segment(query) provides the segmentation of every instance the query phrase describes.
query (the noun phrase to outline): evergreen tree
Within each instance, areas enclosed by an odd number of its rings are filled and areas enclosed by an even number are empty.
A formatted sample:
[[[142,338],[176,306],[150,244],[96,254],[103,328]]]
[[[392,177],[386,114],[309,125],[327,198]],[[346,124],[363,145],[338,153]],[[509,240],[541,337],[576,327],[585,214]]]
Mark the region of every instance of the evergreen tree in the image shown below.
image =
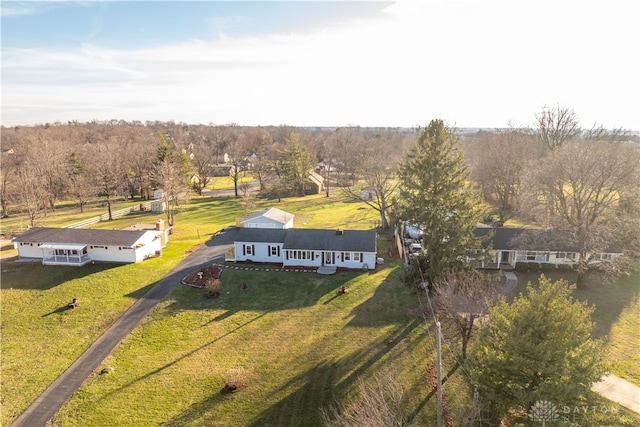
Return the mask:
[[[470,256],[474,256],[481,243],[474,235],[474,230],[478,221],[483,217],[483,209],[480,199],[472,190],[469,183],[469,174],[465,165],[462,152],[457,148],[457,138],[442,120],[432,120],[428,126],[422,131],[417,142],[399,167],[400,193],[394,205],[396,214],[399,218],[423,230],[422,244],[425,254],[412,261],[406,280],[414,283],[426,280],[430,283],[437,284],[438,277],[448,270],[462,268]]]
[[[537,402],[548,402],[570,406],[580,403],[589,390],[592,383],[598,381],[604,373],[603,344],[591,337],[593,322],[589,319],[594,307],[589,307],[583,302],[574,301],[571,294],[575,287],[562,280],[553,282],[541,275],[539,288],[535,288],[529,283],[525,294],[508,303],[504,297],[496,304],[489,308],[490,321],[476,335],[476,350],[471,359],[472,376],[485,403],[494,416],[501,417],[508,413],[524,413],[530,411]]]
[[[280,159],[278,163],[279,172],[286,184],[287,188],[292,190],[296,194],[303,197],[305,193],[305,185],[309,179],[310,172],[313,168],[313,163],[312,158],[308,150],[300,142],[298,134],[292,133],[285,139],[286,146],[280,155]]]

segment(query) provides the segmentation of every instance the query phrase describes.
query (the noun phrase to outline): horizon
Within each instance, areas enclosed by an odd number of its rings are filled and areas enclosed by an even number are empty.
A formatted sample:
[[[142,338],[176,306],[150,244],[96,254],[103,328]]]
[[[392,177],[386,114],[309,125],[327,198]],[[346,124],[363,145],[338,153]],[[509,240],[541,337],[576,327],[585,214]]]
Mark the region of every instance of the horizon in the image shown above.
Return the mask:
[[[627,1],[594,1],[586,3],[573,0],[546,2],[527,0],[506,3],[497,1],[432,0],[427,2],[395,1],[234,2],[194,1],[2,2],[2,127],[33,126],[56,122],[153,121],[211,125],[236,123],[242,126],[363,127],[416,128],[437,117],[456,128],[500,129],[510,126],[530,128],[543,107],[569,108],[575,111],[583,128],[640,130],[640,120],[628,103],[640,97],[640,87],[630,62],[633,51],[635,17],[640,11],[640,3]]]

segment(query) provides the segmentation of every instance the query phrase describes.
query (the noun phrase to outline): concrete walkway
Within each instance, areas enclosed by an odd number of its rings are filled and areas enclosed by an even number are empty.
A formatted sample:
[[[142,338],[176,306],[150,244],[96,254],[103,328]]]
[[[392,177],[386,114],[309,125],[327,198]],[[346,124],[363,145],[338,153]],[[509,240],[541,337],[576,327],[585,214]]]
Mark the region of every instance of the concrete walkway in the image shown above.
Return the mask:
[[[640,387],[630,382],[613,375],[609,375],[602,378],[600,382],[593,384],[592,390],[598,393],[604,397],[625,407],[635,412],[640,414]]]
[[[157,303],[161,300],[189,273],[195,269],[210,265],[224,260],[225,251],[233,242],[235,235],[235,228],[223,230],[186,258],[136,302],[101,336],[61,375],[12,423],[11,427],[44,427],[73,394],[113,350],[138,324]]]

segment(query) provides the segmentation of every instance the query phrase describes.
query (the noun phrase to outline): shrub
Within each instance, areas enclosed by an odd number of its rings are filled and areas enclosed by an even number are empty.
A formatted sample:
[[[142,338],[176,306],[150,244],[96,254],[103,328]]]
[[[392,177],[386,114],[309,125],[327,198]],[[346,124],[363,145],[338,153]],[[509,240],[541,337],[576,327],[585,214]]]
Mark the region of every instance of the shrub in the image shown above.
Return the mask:
[[[205,286],[210,296],[218,296],[221,294],[222,290],[222,283],[220,279],[211,277],[206,279]]]

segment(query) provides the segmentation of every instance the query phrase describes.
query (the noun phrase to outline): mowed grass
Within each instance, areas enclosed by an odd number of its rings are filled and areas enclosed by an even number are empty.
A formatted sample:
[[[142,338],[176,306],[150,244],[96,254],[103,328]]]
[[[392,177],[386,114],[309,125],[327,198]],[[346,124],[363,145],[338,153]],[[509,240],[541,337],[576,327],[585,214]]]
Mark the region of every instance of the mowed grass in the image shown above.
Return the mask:
[[[375,273],[352,272],[327,277],[306,273],[254,272],[226,270],[223,277],[224,294],[218,299],[207,299],[204,291],[179,285],[162,301],[104,362],[54,418],[57,426],[92,425],[196,425],[282,426],[320,425],[320,409],[352,395],[357,378],[367,378],[380,369],[390,370],[406,386],[409,398],[404,412],[415,413],[414,425],[432,425],[435,419],[435,397],[428,398],[431,388],[426,385],[427,369],[434,359],[434,331],[410,312],[422,301],[400,282],[400,262],[387,259],[388,240],[380,238],[379,251],[386,261]],[[80,268],[50,267],[2,259],[2,405],[0,425],[8,425],[129,306],[193,250],[225,226],[232,225],[245,214],[239,199],[195,197],[180,204],[172,237],[162,256],[136,265],[97,264]],[[252,212],[274,206],[294,214],[296,228],[337,228],[368,229],[379,218],[377,213],[362,203],[347,201],[337,191],[328,198],[318,195],[276,201],[257,198]],[[469,388],[461,369],[445,384],[445,403],[462,425],[471,405]],[[137,223],[154,223],[162,214],[145,212],[93,225],[97,228],[120,228]],[[236,394],[220,394],[226,380],[242,379],[246,386]],[[59,309],[74,296],[83,302],[79,310],[68,311]],[[451,342],[445,344],[445,371],[454,364]],[[349,294],[336,298],[334,291],[343,284],[349,288]],[[622,328],[619,342],[633,335],[629,329]],[[114,366],[114,372],[100,376],[100,368]],[[610,323],[612,331],[619,321],[613,310]],[[245,281],[250,285],[248,291],[240,291],[239,284]],[[626,317],[626,310],[618,310],[620,320]],[[64,216],[64,208],[55,213]],[[58,225],[67,224],[61,217]]]
[[[408,311],[415,303],[415,295],[399,282],[400,267],[390,265],[374,273],[344,273],[329,277],[306,273],[265,272],[226,270],[223,274],[223,296],[208,300],[205,291],[181,286],[176,288],[142,323],[104,363],[115,368],[112,373],[104,375],[94,374],[54,419],[62,426],[101,425],[140,426],[162,425],[173,426],[308,426],[321,425],[320,410],[350,395],[358,378],[367,378],[383,367],[392,368],[395,376],[406,384],[411,398],[407,405],[407,413],[419,406],[426,393],[425,385],[426,358],[431,356],[429,341],[419,320]],[[241,380],[245,385],[240,391],[230,394],[221,393],[224,383],[233,380]],[[433,402],[423,407],[416,419],[423,426],[433,415]],[[334,291],[343,284],[350,290],[346,295],[336,296]],[[248,290],[240,290],[241,282],[248,282]]]
[[[606,340],[606,359],[609,363],[610,372],[615,375],[628,380],[640,386],[640,270],[629,276],[624,276],[611,281],[605,281],[601,276],[593,275],[588,277],[586,289],[575,290],[573,296],[578,299],[596,307],[591,318],[595,322],[594,336]],[[538,284],[539,273],[532,273],[526,274],[518,273],[518,288],[514,290],[514,295],[524,291],[528,282]],[[575,273],[544,273],[553,280],[566,279],[570,284],[575,282]]]
[[[180,205],[170,243],[163,251],[163,256],[134,265],[106,264],[87,265],[81,268],[72,267],[44,266],[38,263],[16,262],[14,251],[3,245],[2,279],[2,403],[0,425],[6,425],[19,414],[137,299],[192,251],[223,227],[235,224],[235,219],[244,215],[239,199],[230,198],[218,199],[195,197]],[[329,218],[347,217],[354,228],[367,228],[367,218],[375,218],[375,211],[365,216],[360,208],[363,204],[345,202],[338,194],[330,198],[313,196],[283,200],[277,207],[294,212],[310,209],[312,205],[335,205],[334,214],[316,215],[307,210],[306,216],[310,227],[320,227],[329,222]],[[117,220],[95,224],[95,228],[121,228],[138,223],[154,223],[162,214],[146,212],[132,214]],[[71,205],[59,208],[49,219],[53,224],[64,225],[69,212],[77,209]],[[81,299],[80,310],[65,310],[63,306],[74,297]],[[272,201],[257,199],[254,211],[271,206]]]

